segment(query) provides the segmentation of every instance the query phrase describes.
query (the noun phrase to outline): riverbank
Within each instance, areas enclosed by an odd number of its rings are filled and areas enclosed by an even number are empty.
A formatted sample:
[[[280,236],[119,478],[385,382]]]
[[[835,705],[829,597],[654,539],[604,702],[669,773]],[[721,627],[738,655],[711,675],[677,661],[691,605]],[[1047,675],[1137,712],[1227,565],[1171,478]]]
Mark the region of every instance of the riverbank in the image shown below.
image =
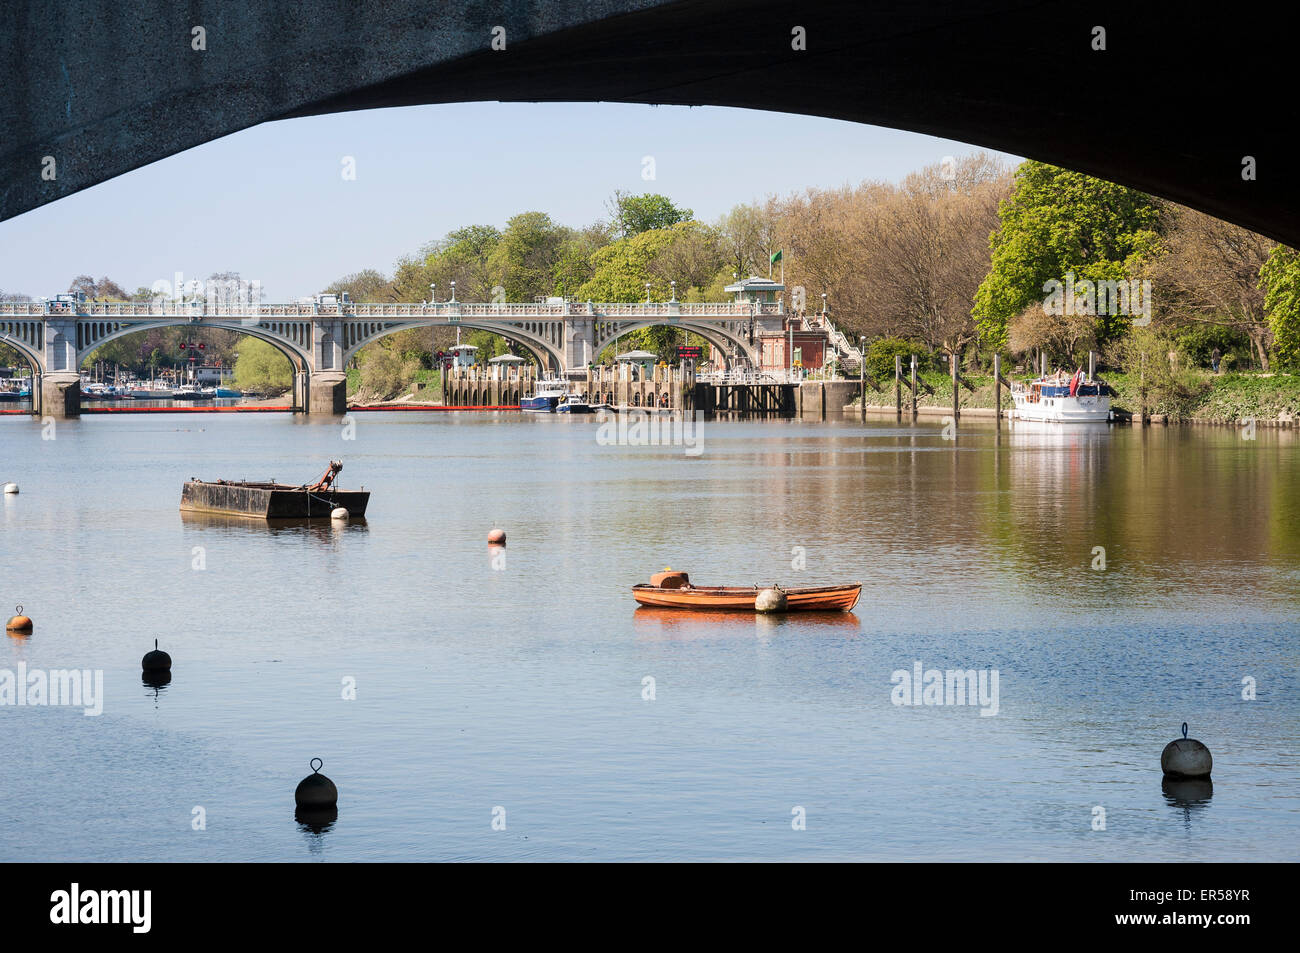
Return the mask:
[[[1193,423],[1225,425],[1253,419],[1260,424],[1292,426],[1300,414],[1300,375],[1280,373],[1270,374],[1207,374],[1191,379],[1186,388],[1175,394],[1166,395],[1149,393],[1146,400],[1148,418],[1157,423]],[[1117,416],[1126,418],[1138,416],[1141,403],[1136,375],[1106,373],[1103,379],[1118,392],[1111,404]],[[922,392],[918,399],[918,413],[952,413],[952,380],[943,373],[921,374],[921,379],[933,389],[933,393]],[[971,374],[964,377],[975,389],[961,388],[960,405],[963,411],[979,410],[990,416],[996,406],[992,375]],[[881,382],[881,391],[867,387],[868,413],[894,413],[893,384],[892,380]],[[910,397],[905,382],[903,396],[904,410],[910,407]],[[1004,415],[1011,402],[1009,394],[1003,393]],[[855,401],[844,410],[857,413],[859,403]]]

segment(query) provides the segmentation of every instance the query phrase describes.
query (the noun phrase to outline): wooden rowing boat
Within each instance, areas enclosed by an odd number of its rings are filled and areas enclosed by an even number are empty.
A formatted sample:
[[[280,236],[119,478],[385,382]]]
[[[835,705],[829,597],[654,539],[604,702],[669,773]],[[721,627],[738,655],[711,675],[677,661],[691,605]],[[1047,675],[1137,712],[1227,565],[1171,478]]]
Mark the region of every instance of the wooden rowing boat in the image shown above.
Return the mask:
[[[688,585],[678,588],[665,588],[639,583],[631,589],[635,599],[640,605],[661,608],[700,611],[756,611],[755,599],[762,590],[758,587],[699,587]],[[786,599],[785,612],[833,611],[850,611],[857,604],[862,588],[861,582],[848,585],[783,589]]]

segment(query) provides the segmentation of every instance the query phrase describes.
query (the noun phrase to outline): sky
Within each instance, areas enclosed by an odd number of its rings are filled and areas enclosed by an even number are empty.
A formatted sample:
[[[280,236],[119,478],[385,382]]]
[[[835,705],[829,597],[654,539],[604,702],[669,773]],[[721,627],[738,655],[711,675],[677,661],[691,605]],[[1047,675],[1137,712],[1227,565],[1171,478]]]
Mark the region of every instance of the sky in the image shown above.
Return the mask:
[[[336,279],[369,267],[391,275],[395,261],[456,228],[471,224],[505,225],[507,218],[524,211],[543,211],[562,224],[579,227],[608,216],[607,203],[614,191],[659,192],[711,222],[736,204],[818,187],[835,187],[871,179],[894,181],[924,166],[979,150],[974,146],[911,133],[828,119],[727,108],[611,104],[469,103],[362,111],[264,124],[185,151],[0,224],[0,291],[41,297],[63,292],[76,275],[108,276],[128,291],[182,274],[185,280],[231,270],[261,282],[263,302],[286,301],[317,293]],[[354,161],[355,178],[344,178],[348,156]],[[648,156],[653,159],[653,179],[646,178]]]

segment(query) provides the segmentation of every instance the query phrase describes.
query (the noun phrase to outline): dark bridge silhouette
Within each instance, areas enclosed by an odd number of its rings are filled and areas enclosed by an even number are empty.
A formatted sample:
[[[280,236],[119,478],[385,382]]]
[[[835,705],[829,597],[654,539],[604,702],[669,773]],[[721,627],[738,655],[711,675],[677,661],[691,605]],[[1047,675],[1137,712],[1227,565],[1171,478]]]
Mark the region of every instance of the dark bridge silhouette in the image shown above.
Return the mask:
[[[294,0],[199,0],[186,4],[91,0],[61,8],[31,0],[8,3],[0,51],[6,72],[0,108],[0,218],[7,218],[195,145],[268,120],[371,107],[463,101],[592,101],[738,106],[824,116],[927,133],[1049,161],[1164,196],[1293,244],[1300,244],[1300,187],[1286,135],[1295,124],[1288,35],[1278,8],[1238,5],[1203,14],[1193,5],[1127,0],[832,0],[795,3],[766,0],[543,0],[465,4],[411,0],[298,2]],[[505,51],[492,50],[495,27],[504,27]],[[1105,29],[1105,50],[1094,49],[1094,28]],[[806,50],[795,50],[796,26],[804,29]],[[755,138],[754,161],[763,161],[762,140]]]

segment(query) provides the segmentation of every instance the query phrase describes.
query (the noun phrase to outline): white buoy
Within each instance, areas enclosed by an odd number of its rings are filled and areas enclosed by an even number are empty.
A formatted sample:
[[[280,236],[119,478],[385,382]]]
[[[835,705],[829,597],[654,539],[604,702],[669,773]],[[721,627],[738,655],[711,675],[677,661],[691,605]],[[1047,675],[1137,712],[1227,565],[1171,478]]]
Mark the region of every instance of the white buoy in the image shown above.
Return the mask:
[[[331,511],[331,520],[345,522],[350,519],[350,513],[345,507],[337,507]]]
[[[1187,723],[1183,723],[1182,728],[1183,737],[1170,742],[1163,750],[1161,756],[1161,767],[1166,778],[1175,779],[1198,779],[1211,777],[1212,757],[1208,747],[1199,741],[1187,737],[1188,729]]]
[[[759,613],[778,612],[786,611],[787,601],[786,593],[777,585],[770,588],[762,590],[756,595],[755,608]]]
[[[19,494],[19,488],[18,484],[11,482],[4,484],[3,491],[5,495],[15,495]]]

